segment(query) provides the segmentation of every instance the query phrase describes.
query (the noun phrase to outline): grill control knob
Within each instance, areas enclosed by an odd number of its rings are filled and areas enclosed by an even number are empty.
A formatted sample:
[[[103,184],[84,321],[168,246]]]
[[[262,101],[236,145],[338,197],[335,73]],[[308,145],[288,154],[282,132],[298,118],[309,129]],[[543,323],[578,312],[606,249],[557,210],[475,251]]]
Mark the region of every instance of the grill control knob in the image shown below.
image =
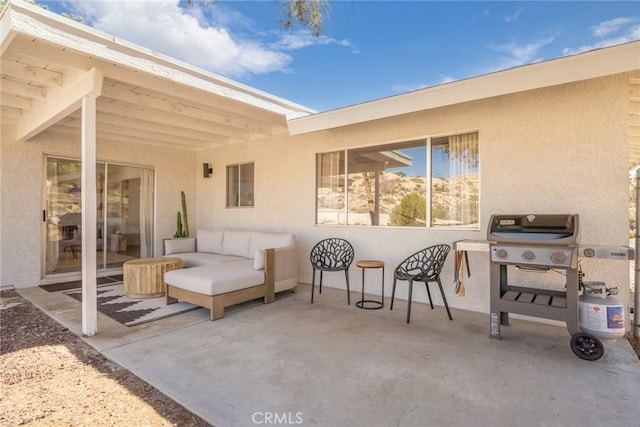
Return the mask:
[[[522,253],[522,258],[526,261],[531,262],[531,261],[535,260],[536,257],[534,252],[530,250],[527,250]]]
[[[496,252],[496,257],[500,259],[506,259],[508,256],[508,252],[504,249],[498,249]]]
[[[558,251],[551,254],[551,261],[555,264],[563,264],[566,262],[567,258],[566,254],[562,252]]]

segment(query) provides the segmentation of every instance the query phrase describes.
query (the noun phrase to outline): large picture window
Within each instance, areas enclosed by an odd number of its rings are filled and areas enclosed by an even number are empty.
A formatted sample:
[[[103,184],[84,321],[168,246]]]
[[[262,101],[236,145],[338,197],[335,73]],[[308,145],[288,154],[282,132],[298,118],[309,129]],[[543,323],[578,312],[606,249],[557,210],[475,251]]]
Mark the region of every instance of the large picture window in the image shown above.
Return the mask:
[[[475,132],[434,138],[428,138],[326,153],[317,154],[316,224],[424,227],[473,227],[478,225],[479,173],[478,133]]]
[[[231,165],[227,167],[227,207],[254,207],[254,163],[244,163],[246,164]]]

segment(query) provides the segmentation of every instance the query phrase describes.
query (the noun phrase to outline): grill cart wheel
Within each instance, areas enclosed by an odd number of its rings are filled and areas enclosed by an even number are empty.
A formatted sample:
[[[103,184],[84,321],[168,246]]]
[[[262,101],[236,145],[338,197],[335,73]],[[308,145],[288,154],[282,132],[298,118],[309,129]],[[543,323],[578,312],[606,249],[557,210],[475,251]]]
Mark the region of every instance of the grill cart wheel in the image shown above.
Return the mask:
[[[600,359],[604,354],[604,347],[600,340],[591,335],[583,333],[576,333],[571,338],[570,345],[574,354],[580,358],[589,361],[595,361]]]

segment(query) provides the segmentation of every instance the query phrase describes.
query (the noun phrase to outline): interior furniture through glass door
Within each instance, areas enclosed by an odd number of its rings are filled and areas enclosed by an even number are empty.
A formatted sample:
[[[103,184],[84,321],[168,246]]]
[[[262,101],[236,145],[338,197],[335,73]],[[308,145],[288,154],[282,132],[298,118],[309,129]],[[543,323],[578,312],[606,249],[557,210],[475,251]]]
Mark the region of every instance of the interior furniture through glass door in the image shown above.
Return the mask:
[[[96,164],[97,196],[97,241],[95,253],[98,271],[121,268],[124,261],[152,255],[154,179],[152,169],[101,162]],[[83,190],[81,184],[81,161],[74,159],[48,157],[46,161],[45,210],[46,226],[45,241],[45,277],[63,273],[79,272],[81,268],[82,245],[81,196]]]

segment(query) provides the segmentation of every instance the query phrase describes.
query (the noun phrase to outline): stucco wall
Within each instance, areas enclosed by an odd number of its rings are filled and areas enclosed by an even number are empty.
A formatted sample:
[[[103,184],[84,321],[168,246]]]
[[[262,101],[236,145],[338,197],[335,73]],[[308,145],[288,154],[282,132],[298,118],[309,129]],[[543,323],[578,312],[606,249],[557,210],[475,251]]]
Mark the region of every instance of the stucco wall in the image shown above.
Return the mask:
[[[322,238],[336,236],[347,238],[354,245],[357,259],[372,258],[386,261],[386,293],[390,296],[393,268],[412,252],[435,243],[450,243],[462,239],[485,239],[487,222],[493,213],[576,213],[580,214],[581,242],[619,245],[628,244],[628,153],[625,133],[628,108],[626,91],[628,80],[626,74],[495,98],[289,138],[283,136],[202,152],[199,160],[213,163],[214,175],[210,180],[198,180],[198,222],[204,228],[236,228],[293,231],[298,238],[300,282],[311,283],[311,269],[307,258],[311,247]],[[415,138],[475,130],[479,132],[481,164],[481,230],[471,230],[314,226],[315,188],[315,153]],[[457,297],[453,291],[453,256],[449,259],[442,275],[450,306],[479,311],[488,311],[489,298],[488,275],[488,253],[470,253],[472,277],[466,280],[466,297]],[[232,163],[255,161],[255,208],[225,209],[225,166]],[[628,301],[629,283],[629,266],[626,262],[589,260],[583,263],[588,280],[602,280],[621,287],[621,297]],[[327,274],[324,282],[329,286],[344,288],[344,276]],[[351,283],[356,290],[360,287],[360,270],[354,267],[351,272]],[[425,287],[417,287],[413,299],[426,301]],[[399,285],[398,295],[405,298],[407,288]],[[544,280],[555,281],[559,278],[550,273]]]
[[[0,262],[0,286],[24,287],[39,285],[42,273],[42,235],[44,231],[42,223],[44,158],[46,154],[81,158],[80,138],[46,131],[29,142],[15,142],[14,130],[3,125],[1,147],[1,196],[2,210],[0,214],[1,253]],[[161,254],[162,237],[171,237],[175,231],[176,214],[181,208],[179,191],[183,190],[187,193],[188,210],[196,212],[195,196],[196,152],[143,145],[135,145],[112,141],[99,140],[97,144],[97,159],[103,161],[110,161],[122,164],[151,167],[155,168],[156,192],[156,202],[155,219],[156,227],[155,254]],[[194,214],[190,226],[197,227]]]

